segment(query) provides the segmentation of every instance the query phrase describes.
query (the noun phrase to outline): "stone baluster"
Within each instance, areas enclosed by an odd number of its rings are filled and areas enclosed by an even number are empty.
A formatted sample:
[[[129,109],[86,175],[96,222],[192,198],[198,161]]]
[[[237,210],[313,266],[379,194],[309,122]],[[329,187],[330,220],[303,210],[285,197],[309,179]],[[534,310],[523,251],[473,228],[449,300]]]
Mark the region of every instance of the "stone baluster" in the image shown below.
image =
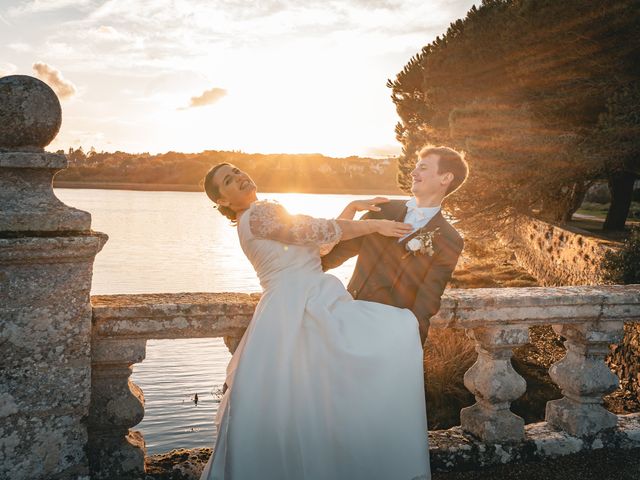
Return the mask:
[[[477,402],[472,406],[462,409],[460,413],[462,429],[489,443],[521,441],[524,437],[524,420],[510,411],[510,403],[522,395],[526,390],[526,382],[513,368],[511,363],[512,349],[528,343],[528,328],[520,326],[479,327],[467,330],[467,335],[476,342],[477,360],[464,376],[464,384],[475,396]]]
[[[89,460],[93,479],[137,479],[144,475],[144,460],[146,452],[144,439],[141,433],[129,429],[141,421],[144,415],[144,398],[142,390],[129,379],[132,372],[132,364],[141,362],[145,358],[146,339],[122,339],[94,338],[92,360],[92,392],[89,419]]]
[[[579,324],[553,325],[554,331],[565,338],[566,354],[561,360],[552,365],[549,371],[551,377],[561,389],[564,398],[547,402],[545,417],[548,423],[575,436],[582,436],[595,434],[604,429],[615,427],[617,423],[617,417],[602,407],[604,395],[616,389],[618,385],[618,378],[611,371],[604,361],[605,356],[609,353],[609,344],[618,342],[622,339],[624,325],[622,321],[607,321],[605,322],[587,322]]]
[[[242,334],[230,336],[224,336],[223,339],[225,344],[232,355],[234,354],[241,340],[244,333],[244,331],[243,330]]]
[[[55,195],[52,186],[53,175],[68,165],[64,154],[46,153],[43,148],[54,139],[61,125],[61,106],[54,92],[43,82],[27,75],[0,77],[0,478],[23,479],[88,479],[89,471],[86,447],[88,434],[85,422],[89,409],[91,381],[91,319],[90,290],[94,258],[106,241],[106,235],[90,231],[91,214],[64,205]]]

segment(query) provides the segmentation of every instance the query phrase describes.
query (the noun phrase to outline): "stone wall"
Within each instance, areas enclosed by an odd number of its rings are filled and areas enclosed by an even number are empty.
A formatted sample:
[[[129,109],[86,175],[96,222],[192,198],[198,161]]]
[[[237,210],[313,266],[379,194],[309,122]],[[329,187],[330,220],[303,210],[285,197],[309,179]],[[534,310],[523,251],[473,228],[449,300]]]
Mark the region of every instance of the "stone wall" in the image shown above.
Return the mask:
[[[594,285],[603,284],[602,263],[605,253],[615,247],[614,243],[594,238],[584,234],[578,229],[573,230],[561,227],[528,217],[522,217],[504,232],[502,238],[507,248],[512,249],[519,264],[523,267],[544,286],[579,285]]]

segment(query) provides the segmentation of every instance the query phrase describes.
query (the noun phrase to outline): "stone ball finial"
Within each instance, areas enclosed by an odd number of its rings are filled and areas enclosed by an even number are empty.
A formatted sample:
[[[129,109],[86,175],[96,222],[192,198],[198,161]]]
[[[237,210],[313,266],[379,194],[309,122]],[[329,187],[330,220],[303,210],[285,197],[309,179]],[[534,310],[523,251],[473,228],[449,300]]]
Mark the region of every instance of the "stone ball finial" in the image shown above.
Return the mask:
[[[55,93],[47,84],[36,78],[25,75],[11,75],[0,78],[0,149],[8,149],[24,147],[36,147],[43,148],[53,140],[60,129],[62,117],[60,103]]]

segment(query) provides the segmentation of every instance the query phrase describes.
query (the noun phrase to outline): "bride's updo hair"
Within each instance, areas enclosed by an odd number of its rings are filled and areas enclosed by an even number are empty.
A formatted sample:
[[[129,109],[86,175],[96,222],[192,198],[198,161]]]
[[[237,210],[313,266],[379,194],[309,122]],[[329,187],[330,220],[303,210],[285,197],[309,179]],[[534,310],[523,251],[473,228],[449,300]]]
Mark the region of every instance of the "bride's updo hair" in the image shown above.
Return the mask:
[[[216,204],[215,207],[223,215],[234,222],[237,220],[237,215],[235,211],[229,207],[217,204],[217,202],[220,197],[220,192],[218,187],[214,181],[214,176],[218,169],[225,165],[230,166],[230,163],[221,163],[212,167],[205,176],[204,183],[204,190],[208,197]]]

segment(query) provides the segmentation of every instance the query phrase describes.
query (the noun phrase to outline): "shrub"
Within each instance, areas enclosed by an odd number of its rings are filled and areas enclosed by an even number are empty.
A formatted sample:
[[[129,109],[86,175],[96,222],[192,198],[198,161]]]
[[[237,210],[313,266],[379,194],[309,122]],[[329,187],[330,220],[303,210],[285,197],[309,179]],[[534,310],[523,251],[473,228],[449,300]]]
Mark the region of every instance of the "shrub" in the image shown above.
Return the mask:
[[[624,338],[620,344],[614,345],[611,353],[606,360],[611,369],[616,373],[620,380],[620,384],[623,390],[631,393],[631,398],[635,397],[637,402],[640,397],[640,371],[638,367],[640,356],[640,324],[626,323]],[[635,284],[640,283],[640,227],[634,227],[621,249],[607,254],[603,265],[605,270],[605,279],[611,283],[620,284]]]
[[[640,283],[640,227],[633,227],[628,237],[620,250],[607,252],[603,263],[605,280],[614,284],[631,284]]]

